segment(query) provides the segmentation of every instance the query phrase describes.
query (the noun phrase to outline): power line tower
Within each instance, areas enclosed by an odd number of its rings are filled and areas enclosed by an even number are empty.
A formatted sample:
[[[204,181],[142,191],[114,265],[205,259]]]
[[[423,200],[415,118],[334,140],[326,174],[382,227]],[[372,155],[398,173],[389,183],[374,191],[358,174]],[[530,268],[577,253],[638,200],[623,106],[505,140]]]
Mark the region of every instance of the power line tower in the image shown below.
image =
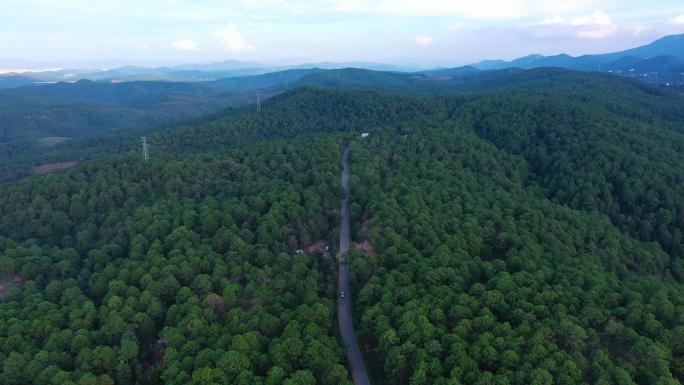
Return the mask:
[[[260,96],[261,95],[257,94],[257,113],[259,113],[261,109],[261,105]]]
[[[146,137],[142,137],[143,156],[143,160],[146,161],[150,160],[149,159],[148,144],[146,140]]]

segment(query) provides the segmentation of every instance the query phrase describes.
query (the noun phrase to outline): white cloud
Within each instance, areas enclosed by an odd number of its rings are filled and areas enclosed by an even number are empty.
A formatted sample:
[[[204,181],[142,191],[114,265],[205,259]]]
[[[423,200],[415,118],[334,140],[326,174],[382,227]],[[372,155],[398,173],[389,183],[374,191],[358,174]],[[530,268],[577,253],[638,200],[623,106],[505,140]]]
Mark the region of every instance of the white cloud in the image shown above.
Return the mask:
[[[536,24],[528,25],[525,29],[535,37],[540,38],[572,38],[595,39],[602,39],[613,35],[617,32],[618,28],[613,22],[610,16],[606,14],[601,10],[595,10],[591,15],[574,17],[569,20],[561,16],[548,17]]]
[[[175,48],[179,50],[188,51],[192,51],[197,50],[198,46],[198,44],[193,40],[189,38],[184,38],[173,42],[172,45]]]
[[[234,25],[230,24],[223,29],[214,33],[215,36],[219,39],[224,47],[228,52],[235,53],[241,53],[246,52],[253,51],[255,48],[247,42],[245,40]]]
[[[649,28],[642,25],[637,25],[633,27],[632,28],[631,30],[632,36],[638,36],[649,30]]]
[[[566,19],[562,17],[558,16],[553,16],[555,17],[548,17],[543,20],[539,23],[537,24],[542,25],[562,25],[567,23]]]
[[[588,24],[613,25],[611,18],[607,15],[601,10],[595,10],[591,16],[584,16],[574,17],[570,23],[574,26],[580,26]]]
[[[340,0],[339,0],[328,0],[334,10],[339,12],[354,13],[369,13],[390,14],[410,17],[415,16],[453,16],[479,20],[495,20],[533,18],[548,14],[564,14],[589,11],[607,4],[614,3],[619,0]]]
[[[415,41],[418,45],[423,46],[428,46],[432,44],[433,42],[433,38],[429,36],[424,35],[420,35],[415,37]]]
[[[406,16],[462,16],[475,19],[504,19],[521,17],[524,3],[528,0],[511,0],[507,1],[495,0],[464,1],[460,0],[453,0],[447,1],[439,0],[337,0],[334,5],[335,10],[341,12],[392,14]]]
[[[285,6],[289,5],[287,0],[241,0],[244,5],[255,7],[262,7],[266,6],[270,7],[277,6]]]
[[[577,36],[583,38],[600,39],[608,37],[614,34],[617,30],[617,26],[613,23],[612,19],[601,10],[596,10],[590,17],[576,17],[571,20],[571,25],[577,29]]]
[[[684,14],[677,16],[672,19],[673,24],[684,25]]]

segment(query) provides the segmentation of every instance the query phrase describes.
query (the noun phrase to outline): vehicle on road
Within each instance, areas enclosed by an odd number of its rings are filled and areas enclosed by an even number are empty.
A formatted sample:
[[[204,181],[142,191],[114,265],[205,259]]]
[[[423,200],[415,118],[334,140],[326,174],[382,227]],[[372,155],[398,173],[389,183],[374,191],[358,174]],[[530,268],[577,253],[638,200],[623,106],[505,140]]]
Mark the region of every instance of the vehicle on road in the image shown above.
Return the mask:
[[[340,292],[340,298],[345,298],[345,292],[346,291],[342,290]]]

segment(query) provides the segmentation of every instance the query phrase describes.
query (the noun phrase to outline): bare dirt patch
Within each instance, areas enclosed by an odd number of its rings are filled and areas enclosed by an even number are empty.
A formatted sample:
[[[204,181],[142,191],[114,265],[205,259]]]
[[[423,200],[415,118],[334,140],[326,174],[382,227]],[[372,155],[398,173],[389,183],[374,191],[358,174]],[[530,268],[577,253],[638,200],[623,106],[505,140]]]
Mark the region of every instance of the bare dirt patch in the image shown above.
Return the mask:
[[[52,163],[39,166],[32,169],[33,174],[45,174],[54,171],[62,170],[70,168],[78,164],[80,161],[69,161],[71,162]]]
[[[322,254],[326,252],[325,248],[327,243],[323,240],[318,240],[313,243],[305,248],[305,252],[310,255]]]
[[[374,253],[374,250],[372,246],[367,240],[364,241],[360,243],[354,242],[353,241],[352,246],[355,248],[359,250],[365,255],[370,255]]]

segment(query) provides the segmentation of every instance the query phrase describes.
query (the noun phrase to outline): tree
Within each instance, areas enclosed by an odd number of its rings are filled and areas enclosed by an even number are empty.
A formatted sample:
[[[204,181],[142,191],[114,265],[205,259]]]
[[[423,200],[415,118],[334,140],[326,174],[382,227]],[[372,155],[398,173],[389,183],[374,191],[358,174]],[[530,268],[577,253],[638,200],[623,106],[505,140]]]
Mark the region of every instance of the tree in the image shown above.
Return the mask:
[[[316,380],[312,373],[307,370],[300,370],[295,372],[288,378],[282,383],[285,385],[316,385]]]

